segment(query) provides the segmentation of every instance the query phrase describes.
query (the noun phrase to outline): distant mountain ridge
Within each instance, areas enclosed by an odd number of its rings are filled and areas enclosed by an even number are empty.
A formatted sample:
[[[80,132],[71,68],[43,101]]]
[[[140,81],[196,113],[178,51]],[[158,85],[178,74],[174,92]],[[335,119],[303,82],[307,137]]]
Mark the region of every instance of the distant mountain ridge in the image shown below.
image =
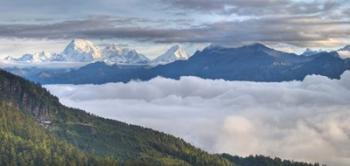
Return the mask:
[[[149,63],[150,61],[145,55],[138,53],[135,49],[123,48],[120,47],[116,45],[107,45],[102,51],[103,56],[100,60],[108,64],[115,64],[134,65],[144,65]]]
[[[341,74],[346,70],[350,70],[350,60],[342,58],[337,52],[321,52],[311,56],[301,56],[296,54],[279,51],[270,48],[262,44],[257,43],[236,48],[214,47],[209,47],[197,52],[187,60],[179,60],[168,64],[152,67],[145,65],[133,66],[109,65],[102,62],[92,63],[78,69],[74,69],[67,72],[46,73],[45,77],[40,77],[39,74],[28,76],[27,78],[40,83],[47,84],[57,84],[61,83],[78,84],[83,84],[92,83],[101,84],[109,82],[127,82],[133,80],[148,80],[158,76],[169,78],[178,79],[182,76],[196,76],[202,78],[247,81],[278,82],[281,81],[302,80],[308,75],[316,74],[325,76],[335,79],[339,79]]]
[[[100,61],[108,64],[131,65],[154,65],[165,64],[170,63],[177,60],[185,60],[189,57],[185,50],[181,46],[177,45],[172,47],[164,53],[152,61],[144,55],[139,53],[134,49],[127,48],[118,46],[114,44],[108,45],[101,49],[92,42],[88,40],[80,39],[74,39],[69,43],[61,53],[53,53],[53,54],[45,52],[44,51],[32,54],[25,54],[20,57],[15,58],[8,56],[4,60],[9,62],[32,63],[59,62],[79,62],[92,63]]]
[[[189,60],[181,62],[179,61],[163,66],[158,66],[154,68],[152,72],[156,73],[161,76],[173,78],[178,78],[187,75],[195,76],[212,79],[238,80],[251,81],[278,81],[301,80],[307,75],[314,74],[323,75],[332,78],[339,78],[342,73],[349,68],[349,64],[347,60],[341,59],[336,52],[330,52],[320,53],[310,57],[300,56],[295,54],[278,51],[267,47],[261,44],[253,44],[251,45],[235,48],[214,47],[205,49],[202,51],[197,51]]]
[[[18,58],[14,58],[9,56],[4,59],[7,61],[14,61],[30,63],[32,62],[36,63],[45,62],[51,61],[50,60],[53,55],[49,53],[43,51],[41,52],[40,52],[32,54],[25,54]]]

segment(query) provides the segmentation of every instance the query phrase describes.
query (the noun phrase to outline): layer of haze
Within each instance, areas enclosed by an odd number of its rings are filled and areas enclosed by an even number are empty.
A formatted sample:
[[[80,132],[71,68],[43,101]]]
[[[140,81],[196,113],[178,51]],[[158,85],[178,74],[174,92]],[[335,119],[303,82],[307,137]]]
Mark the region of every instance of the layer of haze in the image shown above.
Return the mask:
[[[265,83],[200,79],[195,77],[183,77],[179,80],[174,80],[162,78],[156,78],[147,82],[111,83],[100,85],[54,85],[46,86],[52,93],[58,96],[63,103],[69,106],[80,108],[97,115],[108,118],[144,126],[170,133],[206,150],[219,153],[224,152],[238,155],[261,154],[305,161],[315,161],[329,165],[350,165],[350,83],[350,72],[345,72],[340,80],[333,80],[320,76],[309,76],[302,82]]]

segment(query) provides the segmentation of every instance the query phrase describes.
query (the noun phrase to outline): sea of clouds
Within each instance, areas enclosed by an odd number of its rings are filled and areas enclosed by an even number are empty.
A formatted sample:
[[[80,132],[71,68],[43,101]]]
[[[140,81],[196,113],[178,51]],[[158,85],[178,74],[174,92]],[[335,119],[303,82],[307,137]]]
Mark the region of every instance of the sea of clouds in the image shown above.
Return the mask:
[[[307,76],[304,81],[298,81],[275,83],[269,83],[238,81],[210,80],[193,77],[183,77],[179,80],[173,80],[159,77],[146,82],[133,81],[128,83],[111,83],[100,85],[49,85],[45,86],[66,105],[79,108],[100,116],[140,125],[166,132],[182,138],[193,144],[211,152],[220,153],[224,152],[236,155],[262,154],[272,156],[277,156],[288,159],[307,161],[315,161],[330,165],[350,165],[350,72],[345,72],[340,80],[332,80],[322,76]]]

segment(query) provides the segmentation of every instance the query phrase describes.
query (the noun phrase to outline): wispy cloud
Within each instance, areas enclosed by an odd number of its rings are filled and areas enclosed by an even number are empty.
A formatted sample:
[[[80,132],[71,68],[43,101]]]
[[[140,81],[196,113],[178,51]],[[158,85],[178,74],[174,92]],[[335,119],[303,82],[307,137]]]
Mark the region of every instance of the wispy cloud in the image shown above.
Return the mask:
[[[206,80],[194,77],[184,77],[179,80],[156,78],[147,82],[111,83],[100,85],[54,85],[46,86],[53,94],[58,95],[62,102],[70,106],[82,108],[90,112],[104,117],[150,127],[179,136],[194,144],[212,152],[227,152],[240,155],[257,154],[263,154],[298,160],[315,161],[331,165],[350,165],[350,152],[347,145],[350,145],[350,128],[348,124],[350,120],[350,88],[349,84],[350,78],[350,72],[343,73],[342,80],[333,80],[320,76],[309,76],[302,82],[263,83],[215,80]]]

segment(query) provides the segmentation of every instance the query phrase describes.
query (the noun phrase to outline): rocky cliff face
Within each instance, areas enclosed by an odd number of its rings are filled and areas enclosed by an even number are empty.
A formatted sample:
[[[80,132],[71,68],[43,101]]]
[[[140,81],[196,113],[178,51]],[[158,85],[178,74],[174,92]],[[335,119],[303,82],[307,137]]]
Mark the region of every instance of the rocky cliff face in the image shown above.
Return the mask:
[[[50,113],[49,108],[48,99],[44,97],[49,92],[43,92],[46,94],[40,94],[43,91],[37,91],[37,87],[33,86],[22,79],[18,77],[9,74],[9,73],[0,70],[0,100],[9,102],[14,106],[19,108],[27,113],[31,115],[38,121],[45,126],[50,124]],[[39,100],[36,96],[35,94],[39,94]],[[56,100],[55,102],[58,102],[57,97]]]

